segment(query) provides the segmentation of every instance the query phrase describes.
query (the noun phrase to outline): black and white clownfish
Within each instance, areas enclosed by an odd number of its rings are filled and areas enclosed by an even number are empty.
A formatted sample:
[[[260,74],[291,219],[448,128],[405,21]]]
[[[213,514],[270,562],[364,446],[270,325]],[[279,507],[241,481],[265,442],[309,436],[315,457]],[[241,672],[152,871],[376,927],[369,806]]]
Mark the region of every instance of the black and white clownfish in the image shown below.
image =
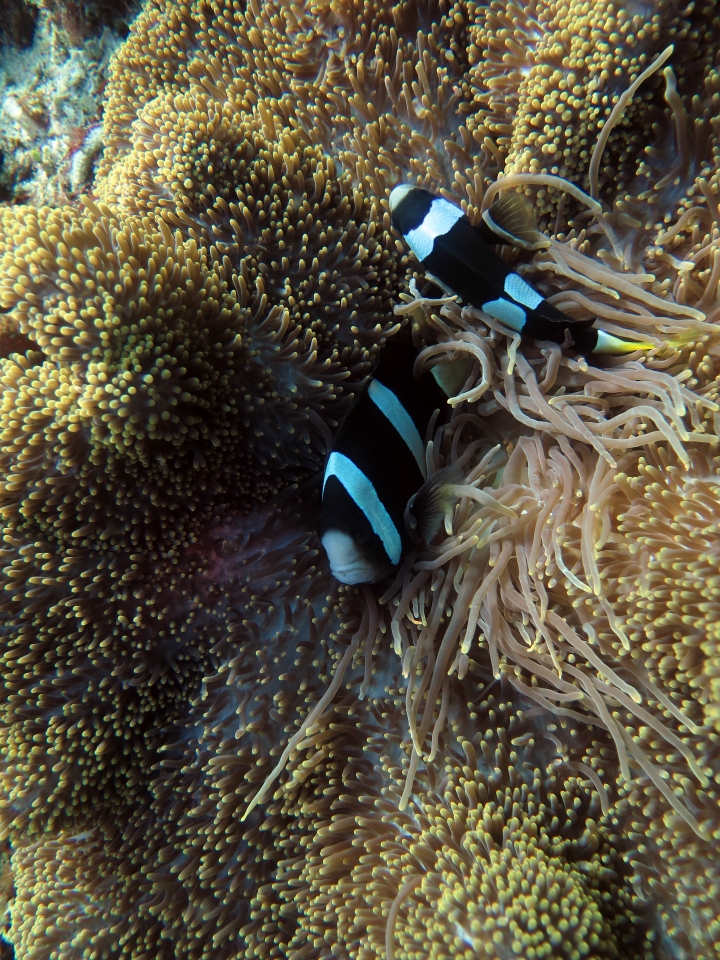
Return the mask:
[[[424,268],[446,288],[467,303],[480,309],[513,331],[533,338],[563,343],[568,331],[577,350],[586,354],[623,355],[650,345],[625,340],[594,327],[594,318],[577,322],[552,306],[494,252],[492,244],[508,243],[528,249],[537,249],[550,244],[538,230],[532,208],[523,195],[511,191],[500,197],[485,214],[481,223],[474,227],[458,206],[421,188],[401,184],[391,191],[389,202],[393,223]]]
[[[427,480],[425,435],[434,412],[446,408],[447,394],[438,386],[443,376],[429,371],[416,380],[412,371],[418,351],[408,345],[388,342],[383,349],[372,379],[356,400],[338,432],[324,471],[320,536],[334,577],[345,584],[371,583],[380,580],[400,564],[413,539],[429,541],[437,530],[449,504],[449,488],[457,479],[449,467]]]

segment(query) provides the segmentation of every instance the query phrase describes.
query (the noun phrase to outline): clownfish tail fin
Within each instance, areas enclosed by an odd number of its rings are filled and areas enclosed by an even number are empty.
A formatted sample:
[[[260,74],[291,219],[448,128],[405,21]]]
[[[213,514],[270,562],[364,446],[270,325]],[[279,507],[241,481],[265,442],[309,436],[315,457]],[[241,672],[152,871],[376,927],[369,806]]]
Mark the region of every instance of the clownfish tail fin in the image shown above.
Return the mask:
[[[592,327],[581,332],[571,331],[575,348],[580,352],[587,354],[615,356],[623,356],[639,351],[651,350],[655,345],[648,342],[630,340],[613,335],[599,328]]]

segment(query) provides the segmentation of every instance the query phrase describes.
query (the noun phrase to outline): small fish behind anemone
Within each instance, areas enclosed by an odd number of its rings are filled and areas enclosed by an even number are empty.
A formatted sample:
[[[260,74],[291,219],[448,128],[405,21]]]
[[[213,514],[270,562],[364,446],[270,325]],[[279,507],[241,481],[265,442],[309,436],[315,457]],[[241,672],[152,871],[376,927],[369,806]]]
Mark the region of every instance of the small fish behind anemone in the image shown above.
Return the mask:
[[[588,354],[623,355],[642,349],[644,345],[621,339],[593,326],[595,318],[577,321],[555,308],[518,274],[511,270],[491,247],[496,243],[511,244],[527,249],[541,249],[550,243],[538,230],[531,204],[520,194],[510,192],[496,201],[477,226],[473,226],[458,206],[421,188],[401,184],[392,190],[389,201],[393,224],[422,265],[445,288],[515,332],[538,339],[563,343],[569,332],[577,351]]]
[[[410,345],[391,343],[384,346],[374,377],[358,398],[340,428],[325,468],[320,535],[334,577],[346,584],[373,583],[389,575],[399,564],[413,542],[428,541],[436,532],[453,496],[452,488],[460,473],[454,468],[436,471],[428,480],[424,438],[436,410],[444,409],[448,397],[440,386],[442,379],[435,368],[415,380],[413,369],[417,353]]]

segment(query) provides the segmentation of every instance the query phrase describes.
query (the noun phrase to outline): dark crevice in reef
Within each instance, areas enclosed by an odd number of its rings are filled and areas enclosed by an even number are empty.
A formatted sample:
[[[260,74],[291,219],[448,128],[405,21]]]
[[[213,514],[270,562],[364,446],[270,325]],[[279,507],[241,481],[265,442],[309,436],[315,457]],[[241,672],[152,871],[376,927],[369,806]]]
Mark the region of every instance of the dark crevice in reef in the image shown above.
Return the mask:
[[[131,22],[141,8],[142,0],[92,0],[88,2],[81,0],[3,0],[0,18],[0,46],[11,46],[21,50],[32,46],[40,19],[45,18],[64,31],[72,42],[78,43],[101,32],[107,26],[122,40],[127,36]]]
[[[66,33],[71,43],[78,44],[85,40],[102,32],[103,28],[108,27],[122,40],[128,35],[130,23],[141,7],[141,0],[89,0],[43,0],[42,6],[50,20]]]
[[[26,3],[22,0],[4,0],[2,14],[0,18],[0,46],[11,45],[24,49],[32,45],[34,39],[39,13],[37,8]]]
[[[103,1],[93,5],[98,9],[98,20],[110,26],[119,37],[125,39],[129,32],[130,24],[141,8],[141,0],[101,0]]]
[[[9,202],[12,198],[12,191],[5,185],[3,177],[3,169],[5,161],[5,156],[2,150],[0,150],[0,203]]]

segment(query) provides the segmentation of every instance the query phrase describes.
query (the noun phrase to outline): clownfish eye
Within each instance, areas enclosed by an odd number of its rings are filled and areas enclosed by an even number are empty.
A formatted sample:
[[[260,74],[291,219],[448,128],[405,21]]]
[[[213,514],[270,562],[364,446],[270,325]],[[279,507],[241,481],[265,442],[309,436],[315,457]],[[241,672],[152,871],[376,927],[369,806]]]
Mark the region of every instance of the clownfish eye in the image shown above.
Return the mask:
[[[371,528],[367,520],[363,517],[354,521],[351,528],[351,533],[355,542],[360,544],[368,541],[372,533]]]

